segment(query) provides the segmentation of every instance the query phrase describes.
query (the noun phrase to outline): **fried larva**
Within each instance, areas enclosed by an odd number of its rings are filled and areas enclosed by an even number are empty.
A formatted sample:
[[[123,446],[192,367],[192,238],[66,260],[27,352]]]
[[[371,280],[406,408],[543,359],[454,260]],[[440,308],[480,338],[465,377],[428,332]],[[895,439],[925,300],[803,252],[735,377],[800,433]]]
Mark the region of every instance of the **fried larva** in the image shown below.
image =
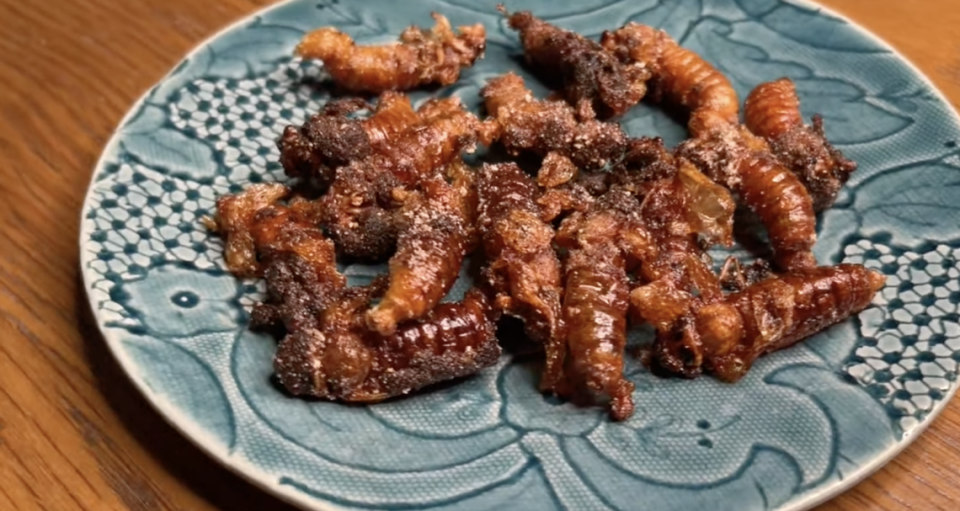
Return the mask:
[[[691,111],[688,126],[693,137],[698,137],[718,127],[736,124],[738,120],[739,102],[736,93],[728,79],[715,68],[694,52],[681,47],[664,31],[630,21],[618,30],[604,32],[600,44],[617,57],[622,63],[645,66],[651,73],[648,96],[655,101],[665,100]]]
[[[601,122],[593,118],[593,112],[588,104],[579,112],[564,101],[536,100],[526,87],[522,78],[514,73],[507,73],[488,81],[481,92],[487,111],[501,126],[499,141],[509,153],[515,156],[526,151],[545,157],[551,153],[568,158],[575,166],[585,170],[599,169],[622,158],[627,138],[618,124]]]
[[[592,392],[610,397],[610,416],[615,420],[626,420],[633,412],[632,393],[635,387],[623,375],[629,288],[627,272],[628,258],[648,260],[651,255],[650,239],[639,223],[639,203],[628,191],[612,188],[587,213],[574,213],[566,218],[557,233],[557,242],[568,249],[569,253],[564,263],[565,280],[563,306],[569,372],[567,378],[583,385]]]
[[[749,286],[745,290],[728,296],[723,302],[703,307],[696,313],[695,328],[702,344],[703,358],[708,370],[719,378],[728,381],[736,381],[744,375],[757,357],[787,347],[859,312],[869,305],[876,292],[884,286],[885,276],[859,265],[843,264],[833,267],[821,267],[772,277]]]
[[[748,96],[744,106],[746,125],[753,133],[767,140],[770,144],[772,153],[788,168],[796,174],[810,193],[816,211],[824,210],[832,205],[840,188],[857,168],[856,163],[847,159],[825,139],[820,115],[813,116],[812,126],[805,126],[800,113],[799,103],[793,83],[788,77],[757,86]]]
[[[339,301],[327,309],[318,328],[304,328],[290,333],[280,344],[274,360],[274,367],[281,383],[294,395],[309,395],[325,399],[358,402],[377,402],[393,396],[403,395],[430,384],[472,374],[495,363],[501,351],[495,337],[495,314],[487,298],[476,289],[469,291],[462,302],[440,305],[421,320],[403,325],[393,335],[385,336],[366,330],[362,324],[362,309],[383,290],[383,283],[375,283],[367,288],[354,288],[345,291]]]
[[[740,200],[756,214],[765,227],[774,252],[774,262],[781,271],[790,271],[817,266],[811,250],[816,240],[816,221],[810,196],[795,174],[786,169],[769,153],[754,148],[766,146],[763,142],[741,128],[726,128],[712,131],[703,137],[687,140],[678,147],[677,153],[691,161],[709,177],[739,195]]]
[[[389,265],[390,283],[381,301],[367,313],[366,319],[368,327],[384,336],[393,334],[401,322],[422,317],[435,307],[451,288],[459,275],[469,239],[469,225],[471,219],[463,216],[467,209],[460,202],[465,196],[443,180],[443,175],[422,183],[420,193],[406,200],[400,214],[404,225],[398,239],[396,253],[391,257]]]
[[[209,223],[209,227],[218,232],[225,240],[224,256],[227,268],[238,277],[252,277],[258,275],[260,270],[257,258],[256,246],[252,231],[257,213],[288,196],[291,192],[289,188],[279,183],[252,184],[246,189],[238,194],[222,196],[218,199],[216,220]]]
[[[414,129],[409,129],[395,136],[384,145],[385,149],[338,169],[336,178],[328,191],[322,198],[324,221],[339,249],[344,255],[371,260],[382,260],[394,250],[400,231],[400,222],[397,213],[409,191],[416,188],[421,181],[438,175],[464,151],[473,151],[478,141],[489,145],[496,129],[493,123],[484,123],[462,108],[458,98],[449,98],[428,101],[416,111],[421,120]]]
[[[278,141],[278,147],[281,153],[280,160],[286,174],[291,177],[311,177],[315,185],[323,190],[334,178],[336,168],[389,149],[391,139],[419,122],[420,118],[413,109],[407,96],[399,93],[387,92],[380,96],[376,108],[371,116],[365,119],[351,119],[346,115],[370,107],[365,101],[353,99],[333,101],[299,127],[287,126]]]
[[[552,247],[553,228],[539,218],[540,212],[535,200],[539,193],[536,184],[514,162],[495,165],[484,165],[479,176],[478,189],[480,201],[479,228],[482,234],[484,252],[488,262],[484,275],[495,294],[495,305],[505,313],[523,319],[527,336],[545,345],[546,366],[540,386],[545,390],[556,391],[562,372],[565,349],[563,345],[561,307],[562,288],[560,263]]]
[[[322,28],[309,33],[303,37],[295,52],[303,58],[321,60],[335,82],[342,87],[350,91],[378,93],[391,90],[408,90],[428,84],[449,85],[457,81],[462,69],[472,66],[475,61],[483,55],[486,45],[485,30],[482,24],[458,27],[459,34],[455,34],[447,18],[437,13],[431,13],[436,25],[428,31],[411,26],[401,34],[399,43],[377,46],[358,46],[348,35],[333,28]]]
[[[650,76],[648,67],[642,62],[622,63],[597,43],[574,32],[562,29],[533,16],[528,10],[509,15],[501,5],[500,11],[507,15],[510,27],[519,31],[527,62],[548,82],[554,81],[569,102],[575,106],[586,102],[603,117],[620,116],[639,102],[646,92],[646,83]]]

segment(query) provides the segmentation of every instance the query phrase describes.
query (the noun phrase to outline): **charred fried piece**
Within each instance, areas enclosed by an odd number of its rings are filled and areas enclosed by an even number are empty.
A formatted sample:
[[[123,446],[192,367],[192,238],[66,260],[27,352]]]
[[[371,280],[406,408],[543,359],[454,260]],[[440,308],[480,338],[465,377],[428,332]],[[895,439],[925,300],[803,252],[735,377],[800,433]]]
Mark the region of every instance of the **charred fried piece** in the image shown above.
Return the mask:
[[[773,277],[754,284],[742,291],[729,296],[722,302],[704,307],[696,313],[695,328],[702,344],[703,359],[707,369],[723,381],[735,381],[741,378],[759,356],[785,348],[857,313],[869,305],[876,292],[884,285],[885,277],[860,265],[842,264],[834,267],[822,267]]]
[[[328,192],[321,200],[325,223],[341,252],[352,257],[374,260],[382,259],[391,253],[396,245],[402,222],[397,213],[406,195],[422,181],[439,174],[464,151],[473,151],[477,142],[490,143],[495,127],[487,123],[483,123],[462,108],[457,98],[428,101],[417,111],[420,121],[416,128],[405,131],[387,142],[384,150],[340,168]]]
[[[479,175],[478,188],[480,203],[479,228],[482,234],[484,252],[489,263],[484,274],[496,296],[495,303],[500,310],[524,321],[526,334],[534,340],[545,344],[546,366],[541,386],[545,390],[556,391],[561,378],[565,351],[562,334],[561,300],[562,292],[560,263],[552,247],[553,228],[539,218],[540,212],[535,200],[538,194],[537,185],[514,162],[495,165],[484,165]]]
[[[495,315],[487,298],[476,289],[469,291],[462,302],[440,305],[420,321],[404,325],[392,335],[384,336],[364,329],[362,309],[382,290],[382,284],[376,283],[369,288],[355,288],[345,291],[340,301],[326,310],[319,328],[306,328],[292,332],[282,341],[274,359],[274,368],[282,384],[294,395],[310,395],[324,399],[360,402],[377,402],[393,396],[402,395],[431,384],[471,374],[495,363],[501,352],[495,336]]]
[[[767,140],[770,144],[772,152],[784,165],[796,174],[810,193],[816,211],[824,210],[832,205],[841,186],[857,168],[857,164],[847,159],[825,139],[821,116],[814,115],[812,126],[805,126],[800,113],[799,102],[793,82],[787,77],[757,86],[749,95],[745,103],[745,118],[747,127],[755,134]]]
[[[257,212],[250,231],[254,241],[263,275],[267,285],[267,300],[254,307],[251,323],[256,327],[268,326],[282,323],[289,330],[295,330],[305,325],[313,325],[317,317],[334,299],[346,283],[346,278],[337,270],[334,243],[326,238],[318,227],[316,203],[300,199],[293,199],[288,206],[273,204]]]
[[[260,268],[258,263],[256,245],[252,231],[257,213],[290,195],[290,189],[279,183],[252,184],[245,190],[237,194],[224,196],[217,200],[217,220],[208,222],[208,227],[218,232],[225,240],[224,257],[228,270],[238,277],[252,277],[259,274]]]
[[[736,93],[729,80],[720,72],[693,51],[683,48],[664,31],[630,21],[618,30],[604,32],[600,44],[625,64],[645,66],[652,75],[649,85],[649,97],[655,101],[665,100],[690,111],[689,130],[694,137],[698,137],[718,127],[736,124],[738,119],[739,102]]]
[[[297,47],[296,53],[303,58],[321,60],[335,82],[345,89],[352,91],[378,93],[391,90],[408,90],[428,84],[450,85],[458,79],[461,69],[470,67],[483,55],[486,43],[483,24],[458,27],[459,34],[455,34],[447,18],[437,13],[432,13],[436,25],[428,31],[411,26],[401,34],[399,43],[377,46],[357,46],[351,37],[333,28],[322,28],[307,34]]]
[[[397,93],[387,92],[380,96],[376,109],[370,117],[365,119],[351,119],[346,115],[370,107],[365,101],[353,99],[333,101],[299,127],[287,126],[278,141],[281,162],[287,175],[291,177],[309,177],[315,180],[314,184],[323,189],[334,179],[336,168],[364,158],[389,148],[391,139],[420,121],[407,96]]]
[[[295,252],[277,252],[265,263],[263,272],[267,287],[267,295],[265,301],[254,306],[251,316],[251,326],[256,329],[281,324],[289,332],[299,331],[306,328],[318,328],[320,318],[323,311],[336,301],[345,283],[345,277],[338,273],[332,257],[334,248],[330,245],[330,266],[320,267],[316,262],[307,261]]]
[[[422,317],[435,307],[451,288],[458,277],[469,240],[470,219],[462,216],[467,209],[461,203],[462,195],[445,181],[441,175],[422,184],[422,195],[405,201],[402,213],[404,226],[397,243],[397,250],[390,260],[389,268],[390,282],[381,302],[368,312],[366,318],[368,327],[382,335],[392,335],[400,322]]]
[[[741,128],[716,129],[702,138],[687,140],[678,147],[678,154],[690,160],[709,177],[739,195],[740,200],[754,212],[766,228],[774,253],[774,262],[781,271],[792,271],[817,266],[811,250],[816,240],[816,224],[811,198],[797,176],[781,165],[772,155],[756,148],[764,144]]]
[[[623,375],[629,288],[627,273],[628,258],[643,260],[649,259],[653,249],[650,238],[639,223],[639,205],[633,195],[624,190],[613,189],[606,194],[585,214],[576,213],[566,218],[557,234],[557,242],[570,250],[565,265],[565,281],[563,309],[570,372],[567,376],[594,393],[608,396],[611,400],[611,415],[614,420],[626,420],[633,412],[632,394],[634,387]]]
[[[627,137],[617,124],[597,121],[588,105],[579,112],[564,101],[536,100],[526,87],[522,78],[512,72],[490,80],[481,91],[487,112],[496,119],[501,128],[499,140],[509,154],[515,155],[528,151],[544,158],[551,153],[568,158],[576,167],[588,170],[597,169],[620,160],[624,151]]]
[[[574,32],[562,29],[537,18],[527,10],[508,15],[509,26],[519,32],[527,61],[542,78],[560,83],[552,84],[563,90],[564,97],[574,106],[586,102],[603,117],[620,116],[639,102],[646,92],[646,83],[650,76],[649,69],[642,63],[634,62],[622,63],[597,43]],[[500,5],[501,12],[507,14],[505,9]]]

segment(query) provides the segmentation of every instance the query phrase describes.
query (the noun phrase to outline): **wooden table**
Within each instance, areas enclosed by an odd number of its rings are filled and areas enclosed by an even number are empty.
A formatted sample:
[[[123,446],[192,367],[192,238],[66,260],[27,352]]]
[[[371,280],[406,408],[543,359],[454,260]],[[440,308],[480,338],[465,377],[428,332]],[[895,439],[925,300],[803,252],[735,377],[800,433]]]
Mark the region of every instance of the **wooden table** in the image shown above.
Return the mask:
[[[90,315],[78,272],[77,235],[81,202],[95,161],[115,126],[135,99],[182,58],[185,52],[224,25],[270,2],[266,0],[162,1],[122,0],[52,1],[0,0],[0,248],[0,510],[273,510],[292,509],[250,485],[212,461],[164,422],[135,390],[110,355]],[[954,400],[923,436],[885,468],[820,510],[956,510],[960,495],[960,400]],[[960,4],[957,0],[906,2],[899,0],[830,0],[826,2],[879,34],[909,57],[946,93],[955,107],[960,105]]]

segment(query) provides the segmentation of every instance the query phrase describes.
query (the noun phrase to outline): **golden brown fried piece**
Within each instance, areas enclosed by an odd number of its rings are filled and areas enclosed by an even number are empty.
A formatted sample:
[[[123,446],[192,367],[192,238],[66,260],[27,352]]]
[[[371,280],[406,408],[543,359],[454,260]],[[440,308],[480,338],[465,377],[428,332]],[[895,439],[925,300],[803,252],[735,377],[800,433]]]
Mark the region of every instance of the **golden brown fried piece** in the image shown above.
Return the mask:
[[[304,328],[290,333],[281,343],[274,359],[274,368],[282,384],[294,395],[309,395],[325,399],[358,402],[377,402],[393,396],[403,395],[430,384],[472,374],[495,363],[499,356],[500,349],[495,336],[495,314],[487,298],[476,289],[469,291],[462,302],[440,305],[421,320],[403,325],[393,335],[385,336],[365,330],[362,312],[370,301],[383,291],[383,283],[376,283],[367,288],[355,288],[344,291],[341,299],[324,312],[321,324],[316,328]]]
[[[597,43],[574,32],[562,29],[535,17],[530,11],[523,11],[508,15],[504,7],[498,6],[499,10],[507,15],[510,27],[519,32],[527,61],[541,77],[562,91],[567,101],[574,105],[586,102],[603,117],[620,116],[639,102],[646,93],[646,84],[651,72],[643,62],[622,63]]]
[[[565,184],[559,187],[546,189],[537,201],[541,208],[541,219],[545,222],[551,222],[572,211],[586,212],[594,202],[594,196],[580,183],[575,182]]]
[[[459,34],[455,34],[447,18],[437,13],[432,13],[436,25],[428,31],[411,26],[401,34],[399,43],[377,46],[357,46],[350,36],[333,28],[322,28],[309,33],[303,38],[296,50],[296,54],[304,58],[321,60],[335,82],[342,87],[350,91],[378,93],[391,90],[408,90],[428,84],[449,85],[455,83],[462,69],[470,67],[483,55],[486,45],[485,30],[482,24],[458,27]]]
[[[587,170],[600,169],[608,164],[617,162],[622,157],[627,139],[625,134],[617,124],[597,121],[588,105],[579,112],[564,101],[536,100],[526,87],[522,78],[512,72],[489,80],[481,91],[487,112],[498,122],[501,128],[499,140],[508,153],[515,156],[528,151],[545,158],[551,153],[568,158],[576,167]]]
[[[452,287],[458,277],[470,238],[470,224],[472,219],[463,216],[468,209],[461,202],[465,196],[446,182],[441,175],[423,183],[421,187],[422,192],[406,200],[401,214],[403,226],[397,242],[397,252],[390,258],[389,269],[390,283],[381,301],[367,313],[366,320],[369,328],[383,335],[392,335],[401,322],[422,317],[435,307]]]
[[[336,168],[389,149],[392,138],[420,122],[420,118],[413,109],[407,96],[399,93],[387,92],[380,96],[376,108],[371,116],[365,119],[351,119],[347,115],[370,107],[365,101],[354,99],[337,100],[329,103],[317,114],[312,116],[301,127],[287,126],[278,141],[278,147],[281,153],[280,160],[287,176],[314,178],[314,184],[323,189],[334,179]]]
[[[834,267],[822,267],[773,277],[754,284],[742,291],[729,296],[722,302],[704,307],[697,312],[695,324],[703,346],[704,361],[708,370],[722,380],[735,381],[742,377],[757,357],[787,347],[859,312],[869,305],[876,292],[884,286],[885,278],[881,274],[859,265],[842,264]]]
[[[661,179],[651,183],[646,190],[641,208],[641,214],[645,224],[655,238],[658,249],[657,256],[641,267],[640,274],[643,281],[650,282],[666,279],[676,289],[699,296],[704,300],[713,300],[722,296],[719,280],[710,267],[709,260],[699,242],[699,236],[712,243],[721,242],[729,245],[732,241],[732,225],[734,202],[728,192],[709,181],[688,163],[681,161],[680,169],[674,177]]]
[[[623,64],[644,65],[652,75],[649,85],[649,97],[656,101],[664,100],[691,111],[688,126],[692,136],[698,137],[716,128],[736,124],[738,120],[739,102],[735,91],[728,79],[715,68],[694,52],[681,47],[666,32],[648,26],[630,22],[617,30],[604,32],[600,44],[618,58]]]
[[[565,264],[565,280],[563,309],[569,372],[566,376],[574,382],[581,383],[592,393],[608,396],[611,400],[610,411],[613,420],[626,420],[633,412],[632,394],[634,387],[623,375],[629,288],[627,273],[628,259],[649,260],[655,250],[650,237],[640,223],[638,212],[639,204],[629,191],[614,188],[597,201],[587,214],[575,213],[566,218],[557,234],[557,242],[569,250]]]
[[[772,153],[788,168],[796,174],[810,193],[816,211],[824,210],[832,205],[841,186],[857,168],[857,164],[847,159],[826,140],[820,115],[813,116],[813,126],[805,126],[801,117],[799,101],[793,82],[787,77],[757,86],[749,95],[745,103],[745,114],[746,126],[755,134],[767,140],[770,144]]]
[[[677,153],[691,161],[711,179],[725,186],[738,195],[741,201],[754,212],[766,228],[774,253],[774,262],[781,271],[792,271],[817,266],[811,250],[816,240],[816,222],[811,198],[797,176],[784,167],[769,153],[756,148],[763,148],[765,144],[741,128],[716,129],[701,138],[687,140],[678,147]]]
[[[279,183],[251,184],[247,189],[237,194],[220,197],[217,202],[217,212],[216,219],[208,223],[208,227],[218,232],[225,240],[224,258],[229,271],[238,277],[252,277],[258,275],[260,271],[254,237],[252,232],[258,212],[287,197],[290,193],[290,189]]]
[[[523,320],[526,333],[531,339],[544,344],[546,353],[546,366],[541,386],[544,390],[555,391],[562,376],[564,349],[562,333],[561,300],[562,288],[560,263],[552,247],[553,228],[539,218],[540,210],[535,200],[538,195],[537,185],[514,162],[495,165],[484,165],[479,175],[478,190],[480,205],[478,224],[488,265],[484,272],[485,278],[496,295],[495,304],[500,311]]]
[[[496,128],[493,123],[484,123],[462,108],[457,97],[428,101],[417,111],[420,121],[416,126],[389,139],[382,150],[338,169],[337,176],[326,195],[321,198],[324,220],[339,250],[344,254],[362,259],[381,260],[393,251],[400,231],[401,219],[397,217],[398,208],[403,204],[403,198],[422,181],[439,174],[464,151],[473,151],[478,141],[489,145]]]

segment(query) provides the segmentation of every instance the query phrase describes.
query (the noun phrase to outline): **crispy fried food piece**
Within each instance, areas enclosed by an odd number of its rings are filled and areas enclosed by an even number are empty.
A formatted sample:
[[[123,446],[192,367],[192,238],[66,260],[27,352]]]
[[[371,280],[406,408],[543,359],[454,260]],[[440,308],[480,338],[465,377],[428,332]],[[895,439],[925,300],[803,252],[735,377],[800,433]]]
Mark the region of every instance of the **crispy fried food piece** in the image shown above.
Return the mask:
[[[337,271],[333,257],[333,249],[332,244],[329,248],[330,266],[319,266],[316,261],[308,261],[295,252],[278,252],[273,254],[264,265],[263,273],[267,289],[267,295],[265,301],[254,306],[251,316],[251,328],[260,328],[281,324],[289,333],[308,328],[318,328],[320,318],[323,311],[336,301],[346,282],[345,277]]]
[[[537,176],[537,183],[544,188],[554,188],[569,182],[577,175],[578,170],[575,164],[567,157],[555,152],[549,152],[544,158]]]
[[[263,275],[267,285],[267,300],[254,307],[251,323],[255,327],[269,326],[282,323],[288,330],[295,330],[304,325],[314,325],[318,316],[334,299],[346,283],[346,278],[337,270],[334,243],[326,238],[317,226],[316,203],[300,199],[293,199],[288,206],[274,204],[260,210],[256,214],[250,232],[253,237]]]
[[[562,288],[560,263],[552,247],[553,228],[539,218],[540,210],[534,199],[539,195],[536,184],[514,162],[494,165],[484,165],[478,177],[478,192],[480,200],[479,228],[488,265],[484,271],[485,278],[495,294],[495,306],[505,313],[523,320],[526,334],[533,340],[544,344],[546,353],[546,366],[541,383],[542,390],[556,391],[562,375],[565,350],[563,342],[561,306]]]
[[[594,393],[608,396],[611,400],[610,413],[613,420],[626,420],[633,412],[632,394],[634,387],[623,375],[629,288],[627,273],[628,259],[648,260],[655,250],[649,235],[639,222],[639,204],[634,196],[625,190],[614,188],[599,199],[587,213],[574,213],[564,220],[557,234],[557,243],[569,249],[565,264],[565,281],[563,309],[569,363],[567,377]]]
[[[325,399],[358,402],[377,402],[393,396],[402,395],[431,384],[472,374],[495,363],[499,356],[500,349],[495,336],[495,314],[487,298],[476,289],[469,291],[462,302],[440,305],[421,320],[403,325],[393,335],[385,336],[364,329],[362,312],[370,301],[383,291],[383,282],[378,282],[367,288],[354,288],[346,290],[339,301],[325,311],[320,326],[300,329],[292,332],[281,342],[274,360],[274,367],[281,383],[294,395],[309,395]]]
[[[286,174],[291,177],[312,177],[319,189],[324,189],[334,179],[336,168],[389,149],[393,137],[419,123],[421,119],[413,109],[408,96],[393,92],[385,92],[380,97],[372,115],[365,119],[352,119],[347,115],[357,111],[371,108],[365,101],[356,99],[337,100],[327,104],[300,127],[287,126],[277,143],[281,154],[280,160]]]
[[[618,58],[623,64],[644,65],[652,75],[649,85],[649,97],[655,101],[667,101],[691,111],[688,126],[693,137],[698,137],[716,128],[736,124],[738,119],[739,103],[736,93],[729,80],[720,72],[693,51],[683,48],[664,31],[630,21],[618,30],[604,32],[600,44]]]
[[[650,78],[650,71],[644,62],[622,63],[597,43],[574,32],[562,29],[533,16],[528,10],[509,15],[501,5],[497,7],[508,17],[509,26],[519,32],[527,61],[539,75],[561,90],[567,100],[575,106],[587,101],[603,118],[621,115],[639,102],[646,93],[646,83]]]
[[[817,266],[811,250],[816,240],[816,221],[810,196],[797,176],[784,167],[768,152],[756,149],[764,146],[763,142],[741,128],[716,129],[703,137],[687,140],[678,147],[677,153],[691,161],[711,179],[725,186],[738,195],[741,201],[755,213],[766,228],[774,253],[774,262],[781,271],[790,271]]]
[[[470,237],[470,219],[463,216],[467,209],[461,203],[463,196],[440,176],[423,183],[420,194],[405,201],[401,214],[404,225],[397,242],[397,250],[390,260],[389,267],[390,283],[381,301],[366,314],[366,321],[369,328],[383,335],[392,335],[400,322],[422,317],[435,307],[452,287],[458,277]]]
[[[208,223],[208,227],[218,232],[225,240],[224,258],[229,271],[238,277],[244,278],[258,275],[260,271],[257,256],[256,246],[252,231],[257,213],[290,195],[290,188],[278,183],[252,184],[240,193],[220,197],[217,201],[217,214],[215,220]]]
[[[857,313],[869,305],[877,291],[883,287],[885,280],[883,275],[859,265],[842,264],[834,267],[821,267],[773,277],[754,284],[742,291],[729,296],[722,302],[704,307],[696,313],[695,327],[702,344],[704,362],[708,371],[725,381],[736,381],[744,375],[758,356],[785,348]]]
[[[325,195],[319,199],[323,216],[323,221],[341,254],[364,260],[382,260],[394,251],[400,228],[400,221],[397,215],[398,202],[394,199],[393,190],[401,187],[401,183],[391,174],[374,165],[367,165],[365,160],[338,169],[336,178]]]
[[[478,141],[489,145],[496,128],[493,123],[484,123],[462,108],[457,97],[428,101],[418,111],[420,123],[387,141],[383,150],[340,168],[328,192],[321,199],[324,221],[339,249],[345,255],[368,260],[381,260],[394,251],[403,221],[397,215],[404,198],[423,181],[440,173],[464,151],[473,151]]]
[[[485,30],[482,24],[458,27],[459,34],[455,34],[447,18],[437,13],[431,13],[436,25],[428,31],[411,26],[401,34],[399,43],[376,46],[359,46],[346,34],[330,27],[318,29],[305,35],[296,49],[296,54],[304,58],[321,60],[335,82],[345,89],[352,91],[378,93],[391,90],[408,90],[428,84],[451,85],[458,79],[461,69],[471,67],[478,58],[482,57],[486,45]]]
[[[487,112],[498,122],[501,128],[499,140],[508,153],[515,156],[528,151],[543,157],[551,153],[568,158],[575,166],[585,170],[598,169],[620,160],[624,151],[627,137],[617,124],[597,121],[588,105],[578,111],[564,101],[536,100],[526,87],[522,78],[514,73],[507,73],[488,81],[481,91]]]
[[[857,168],[857,164],[846,158],[826,140],[823,129],[822,118],[818,115],[813,116],[812,126],[805,126],[801,117],[799,101],[793,82],[786,78],[762,84],[755,88],[748,96],[745,103],[745,125],[755,134],[767,140],[770,144],[772,153],[788,168],[798,176],[811,195],[815,211],[822,211],[832,205],[840,188]]]
[[[576,182],[565,184],[555,188],[546,189],[542,195],[536,201],[541,207],[541,219],[545,222],[552,222],[566,213],[573,211],[586,212],[594,201],[594,197],[583,184]]]
[[[687,162],[681,160],[680,169],[674,177],[661,179],[653,182],[647,187],[641,209],[642,218],[655,239],[658,250],[657,256],[641,267],[640,274],[644,282],[651,282],[665,279],[675,288],[698,296],[705,300],[714,300],[722,296],[719,280],[712,270],[705,253],[697,238],[702,237],[712,243],[719,241],[728,244],[732,243],[732,220],[735,207],[732,197],[725,190],[710,182]]]

